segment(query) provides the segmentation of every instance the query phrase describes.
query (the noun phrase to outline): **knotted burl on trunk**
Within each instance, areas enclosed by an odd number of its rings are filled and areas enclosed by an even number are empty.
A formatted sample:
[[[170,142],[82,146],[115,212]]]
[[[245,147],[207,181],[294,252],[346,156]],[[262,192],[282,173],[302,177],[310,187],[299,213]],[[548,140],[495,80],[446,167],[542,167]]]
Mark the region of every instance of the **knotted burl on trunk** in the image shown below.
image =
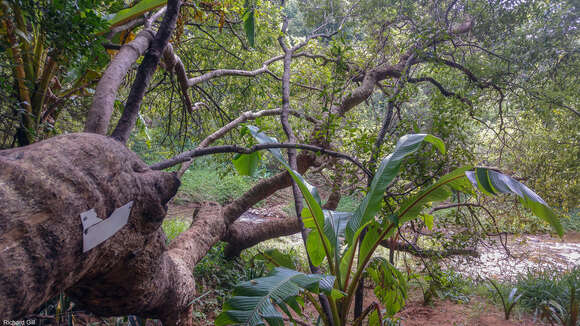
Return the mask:
[[[167,319],[171,311],[162,308],[175,299],[175,282],[192,289],[193,281],[189,273],[183,281],[175,270],[180,269],[167,254],[164,234],[160,227],[166,212],[166,202],[175,195],[180,183],[173,173],[153,171],[131,151],[121,144],[109,138],[94,134],[79,133],[60,136],[21,148],[0,151],[0,315],[4,319],[17,319],[32,313],[50,298],[64,291],[82,306],[93,312],[104,315],[140,314]],[[94,208],[99,218],[107,218],[115,209],[134,200],[128,223],[109,239],[83,254],[83,229],[79,214]]]

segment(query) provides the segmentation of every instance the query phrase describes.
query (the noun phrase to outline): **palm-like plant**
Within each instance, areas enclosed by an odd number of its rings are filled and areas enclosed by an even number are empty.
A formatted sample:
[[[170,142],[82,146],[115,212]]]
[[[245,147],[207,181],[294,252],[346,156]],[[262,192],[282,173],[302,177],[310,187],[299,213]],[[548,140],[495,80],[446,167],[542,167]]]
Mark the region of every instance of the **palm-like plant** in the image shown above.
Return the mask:
[[[506,175],[486,168],[462,167],[451,172],[404,201],[393,215],[377,217],[385,191],[398,174],[404,158],[417,151],[423,142],[428,142],[445,154],[445,146],[439,138],[425,134],[411,134],[400,138],[393,153],[384,158],[375,174],[367,194],[353,214],[323,211],[316,188],[307,183],[299,173],[291,169],[278,148],[269,150],[280,163],[284,166],[301,190],[309,212],[303,216],[304,225],[310,230],[306,243],[306,249],[313,264],[318,267],[325,262],[328,272],[334,276],[332,295],[328,296],[332,316],[325,316],[324,321],[330,324],[329,319],[333,319],[333,325],[346,325],[348,312],[353,301],[358,284],[372,261],[373,253],[383,240],[393,236],[402,224],[420,217],[422,209],[429,203],[446,200],[455,191],[474,194],[476,188],[487,195],[506,194],[516,194],[524,206],[530,209],[536,215],[549,223],[562,236],[563,230],[557,217],[540,197],[524,185]],[[275,289],[278,283],[270,281],[276,278],[270,278],[265,281],[258,279],[242,286],[252,288],[254,282],[265,290],[252,292],[236,292],[234,297],[224,306],[224,311],[220,316],[218,325],[237,324],[260,325],[264,319],[271,325],[276,325],[283,320],[281,314],[274,314],[270,308],[263,315],[260,306],[252,303],[265,301],[279,305],[282,310],[286,311],[281,303],[290,302],[295,299],[301,291],[288,291],[276,298],[267,297],[268,289]],[[393,316],[404,304],[406,297],[406,283],[402,275],[391,265],[383,261],[373,265],[372,275],[377,278],[379,289],[374,289],[382,303],[389,306],[387,318]],[[269,137],[250,125],[249,130],[259,143],[276,143],[275,139]],[[378,308],[367,310],[370,320],[381,321],[375,316],[379,313]],[[252,310],[241,313],[233,307],[242,307]],[[321,288],[317,287],[313,293],[319,293]],[[302,289],[312,291],[313,288],[302,287]],[[367,233],[362,236],[364,229]]]

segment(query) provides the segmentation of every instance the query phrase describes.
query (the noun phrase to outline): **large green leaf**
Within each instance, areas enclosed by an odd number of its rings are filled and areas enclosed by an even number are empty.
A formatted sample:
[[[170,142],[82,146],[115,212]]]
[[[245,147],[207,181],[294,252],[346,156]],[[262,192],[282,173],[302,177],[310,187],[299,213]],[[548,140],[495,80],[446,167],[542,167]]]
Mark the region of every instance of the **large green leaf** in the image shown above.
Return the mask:
[[[235,168],[238,174],[245,176],[255,176],[257,171],[258,163],[260,159],[259,152],[255,152],[250,154],[239,154],[235,155],[232,161]]]
[[[379,210],[384,193],[387,188],[397,175],[403,160],[407,156],[417,151],[421,143],[425,141],[431,143],[443,153],[445,153],[445,148],[443,143],[439,138],[426,134],[409,134],[400,138],[392,154],[383,159],[372,180],[371,185],[367,194],[355,211],[346,228],[346,238],[348,243],[352,245],[354,236],[358,229],[375,216]]]
[[[283,311],[288,312],[287,304],[297,310],[296,298],[302,291],[307,290],[316,293],[323,292],[331,294],[334,277],[315,274],[306,274],[277,266],[269,276],[238,284],[234,290],[233,297],[224,304],[224,310],[215,320],[215,326],[238,324],[251,325],[265,325],[264,320],[270,325],[284,325],[282,313],[276,310],[275,305],[279,306]]]
[[[329,263],[332,264],[333,250],[336,250],[329,241],[324,232],[325,216],[321,206],[321,200],[316,188],[305,181],[301,174],[291,168],[287,162],[283,157],[279,148],[267,149],[284,167],[298,186],[313,217],[314,227],[315,233],[307,238],[307,251],[311,257],[311,261],[315,266],[319,266],[326,256],[329,260]],[[260,144],[273,143],[277,143],[276,139],[268,136],[262,132],[256,127],[251,125],[246,127],[254,137]],[[320,252],[324,253],[322,256]]]
[[[253,47],[255,46],[255,10],[253,9],[248,9],[243,16],[243,24],[247,39],[250,46]]]
[[[562,236],[564,231],[559,219],[542,198],[526,186],[507,175],[485,168],[476,168],[475,172],[469,171],[465,173],[474,186],[481,183],[481,180],[488,180],[489,184],[489,192],[493,194],[497,193],[512,194],[519,196],[523,206],[529,209],[537,216],[550,224],[560,237]]]
[[[514,194],[520,197],[523,206],[529,209],[538,217],[548,222],[557,233],[562,237],[563,229],[558,218],[542,198],[523,184],[504,174],[485,168],[477,168],[473,171],[469,171],[473,167],[466,167],[457,169],[450,173],[442,177],[435,183],[421,191],[417,194],[404,201],[397,213],[397,223],[401,224],[419,216],[424,206],[429,203],[445,200],[450,196],[453,190],[462,192],[473,193],[474,189],[480,189],[483,193],[488,195],[501,193],[508,194]]]
[[[115,14],[115,15],[109,22],[111,27],[121,25],[136,18],[141,16],[150,11],[162,6],[166,5],[167,0],[143,0],[134,5],[133,7],[121,10]]]

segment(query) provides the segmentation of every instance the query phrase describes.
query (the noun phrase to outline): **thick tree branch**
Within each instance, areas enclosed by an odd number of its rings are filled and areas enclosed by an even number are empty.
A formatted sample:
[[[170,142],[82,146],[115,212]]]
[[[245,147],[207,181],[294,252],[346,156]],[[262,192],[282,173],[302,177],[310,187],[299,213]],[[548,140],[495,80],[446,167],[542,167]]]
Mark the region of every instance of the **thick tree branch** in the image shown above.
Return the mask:
[[[181,0],[169,0],[167,4],[165,16],[157,33],[139,68],[122,115],[115,129],[111,136],[122,143],[126,143],[135,124],[145,92],[156,69],[166,46],[176,25],[177,19],[181,5]]]
[[[468,256],[479,257],[479,253],[475,249],[469,248],[453,248],[444,250],[426,249],[420,248],[416,246],[406,243],[399,242],[395,242],[394,247],[391,241],[386,240],[381,241],[381,246],[388,248],[392,248],[397,251],[407,252],[415,256],[423,257],[442,258],[461,255],[462,256]]]
[[[299,223],[294,219],[286,218],[274,219],[258,222],[254,222],[236,221],[230,226],[226,235],[222,240],[228,242],[226,249],[227,255],[231,257],[239,255],[243,250],[265,241],[283,236],[293,235],[299,233],[301,229]],[[415,256],[428,257],[436,257],[443,258],[460,255],[466,255],[475,257],[479,257],[479,253],[474,248],[453,248],[444,250],[426,249],[401,242],[395,242],[394,250],[407,252]],[[391,249],[391,241],[383,240],[380,245]]]
[[[153,31],[149,28],[146,28],[137,34],[134,40],[122,46],[117,54],[111,61],[97,85],[91,106],[88,113],[84,131],[104,135],[108,132],[107,131],[117,95],[118,90],[128,71],[137,60],[149,47],[155,36]],[[151,26],[153,19],[157,19],[166,10],[163,8],[147,20],[146,25]]]

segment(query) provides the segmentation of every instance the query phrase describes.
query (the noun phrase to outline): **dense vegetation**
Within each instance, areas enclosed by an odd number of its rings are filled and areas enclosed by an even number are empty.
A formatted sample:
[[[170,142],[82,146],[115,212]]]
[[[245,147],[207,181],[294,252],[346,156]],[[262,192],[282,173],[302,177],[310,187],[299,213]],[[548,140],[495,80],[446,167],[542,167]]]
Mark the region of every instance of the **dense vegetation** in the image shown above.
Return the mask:
[[[479,245],[496,239],[503,244],[510,235],[580,232],[580,114],[579,109],[580,43],[578,5],[575,1],[380,1],[224,0],[220,1],[104,0],[0,0],[0,147],[7,157],[29,145],[80,132],[109,135],[135,153],[154,171],[166,170],[182,184],[169,205],[191,208],[188,214],[159,223],[154,231],[164,235],[151,259],[174,250],[192,273],[181,290],[187,293],[172,304],[178,315],[168,317],[159,305],[125,312],[120,301],[103,308],[92,295],[79,305],[104,316],[126,314],[128,323],[144,323],[144,318],[157,318],[168,324],[187,324],[208,318],[220,325],[242,323],[279,325],[290,322],[335,325],[392,325],[414,289],[421,292],[427,304],[435,297],[467,302],[474,292],[504,306],[507,320],[513,307],[562,325],[577,324],[580,295],[578,265],[567,270],[531,271],[510,282],[466,279],[445,269],[440,261],[451,255],[475,255]],[[60,296],[31,311],[55,315],[72,304],[62,292],[80,300],[76,281],[46,291]],[[301,234],[304,248],[267,250],[263,242],[290,234]],[[239,219],[249,208],[274,211],[281,215],[256,224]],[[30,196],[32,205],[43,202],[37,195],[8,189],[16,182],[0,179],[3,191]],[[378,303],[363,305],[364,281],[372,283]],[[134,198],[153,198],[137,186],[129,191],[102,191],[120,196],[135,191]],[[209,207],[218,207],[219,226],[203,221]],[[109,216],[122,200],[116,197],[100,203]],[[0,208],[0,231],[8,235],[8,214]],[[317,312],[312,321],[302,315],[306,304]],[[409,267],[401,255],[413,256],[418,267]],[[184,248],[201,250],[183,259]],[[55,170],[51,175],[66,180],[66,174]],[[97,276],[105,279],[112,274],[112,268]],[[166,279],[155,275],[136,279]],[[152,283],[133,287],[153,289]],[[158,239],[145,232],[144,239]],[[106,198],[107,194],[82,197]],[[87,210],[98,204],[84,204]]]

